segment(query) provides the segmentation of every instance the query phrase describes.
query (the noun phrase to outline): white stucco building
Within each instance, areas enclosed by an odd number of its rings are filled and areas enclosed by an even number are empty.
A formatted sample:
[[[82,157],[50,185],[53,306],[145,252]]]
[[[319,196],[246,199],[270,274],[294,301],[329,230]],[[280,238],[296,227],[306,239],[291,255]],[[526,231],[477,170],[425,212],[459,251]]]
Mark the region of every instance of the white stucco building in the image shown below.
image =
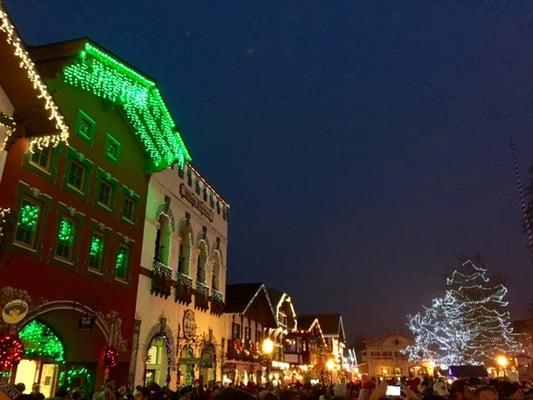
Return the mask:
[[[196,378],[201,378],[204,383],[221,379],[221,367],[224,357],[225,334],[228,330],[223,317],[226,277],[229,206],[191,165],[187,164],[184,169],[176,167],[155,174],[151,177],[149,185],[136,308],[136,333],[132,358],[135,365],[135,384],[157,383],[171,388],[191,382]]]

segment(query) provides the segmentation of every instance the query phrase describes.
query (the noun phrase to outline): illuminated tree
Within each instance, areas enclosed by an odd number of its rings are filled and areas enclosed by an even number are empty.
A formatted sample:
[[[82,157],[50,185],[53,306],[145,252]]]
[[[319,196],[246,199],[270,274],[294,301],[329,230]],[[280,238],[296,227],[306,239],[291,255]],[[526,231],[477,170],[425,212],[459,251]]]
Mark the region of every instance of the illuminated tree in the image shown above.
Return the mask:
[[[487,276],[487,270],[476,266],[472,261],[467,261],[461,265],[463,272],[456,271],[446,280],[447,288],[444,297],[433,300],[432,305],[420,313],[408,317],[408,326],[415,338],[415,342],[405,350],[412,360],[429,359],[442,364],[480,364],[492,362],[497,354],[518,352],[519,348],[512,330],[509,311],[507,310],[508,302],[504,300],[508,290],[503,284],[491,285]]]

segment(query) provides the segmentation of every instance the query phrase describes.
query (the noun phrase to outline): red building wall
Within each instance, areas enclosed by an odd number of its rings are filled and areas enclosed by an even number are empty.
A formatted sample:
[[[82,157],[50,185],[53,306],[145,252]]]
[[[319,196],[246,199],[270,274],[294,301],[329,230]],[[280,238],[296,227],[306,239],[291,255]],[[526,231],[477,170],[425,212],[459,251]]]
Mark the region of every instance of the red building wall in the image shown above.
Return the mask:
[[[61,144],[51,178],[27,168],[28,139],[19,139],[9,149],[4,175],[0,184],[0,207],[8,207],[12,209],[8,228],[0,249],[0,287],[9,286],[26,290],[33,299],[44,298],[48,300],[72,300],[83,304],[98,312],[107,313],[112,310],[117,311],[122,319],[122,335],[128,342],[128,350],[130,350],[133,333],[137,284],[139,271],[147,188],[149,176],[144,172],[144,154],[133,132],[118,110],[88,92],[66,85],[58,77],[47,81],[71,131],[69,145],[94,163],[89,179],[86,199],[64,188],[66,170],[68,145]],[[39,222],[39,237],[35,252],[24,251],[12,244],[19,211],[19,197],[24,182],[38,198],[45,199],[48,205]],[[77,239],[73,265],[69,266],[55,261],[54,256],[58,218],[63,205],[74,208],[77,212],[84,215]],[[100,276],[87,271],[87,257],[91,230],[98,222],[110,229],[104,256],[104,274]],[[102,168],[119,181],[112,213],[96,207],[95,202],[98,168]],[[116,281],[113,276],[113,267],[118,243],[125,237],[131,239],[129,261],[130,274],[127,284]],[[132,225],[120,220],[122,184],[131,189],[140,197],[136,206],[136,223]],[[76,124],[80,108],[97,123],[93,143],[89,144],[76,134]],[[111,163],[104,155],[104,142],[106,133],[110,133],[121,143],[121,158],[118,166]],[[126,382],[130,354],[122,354],[121,358],[123,362],[114,372],[118,380]]]

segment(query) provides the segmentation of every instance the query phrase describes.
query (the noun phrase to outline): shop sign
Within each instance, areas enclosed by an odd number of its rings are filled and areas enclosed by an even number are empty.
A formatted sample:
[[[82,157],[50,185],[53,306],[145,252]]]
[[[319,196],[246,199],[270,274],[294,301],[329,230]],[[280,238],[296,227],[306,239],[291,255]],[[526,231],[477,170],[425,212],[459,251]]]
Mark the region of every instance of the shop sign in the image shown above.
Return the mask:
[[[195,365],[200,363],[200,358],[181,358],[178,360],[178,364],[183,365]]]
[[[193,338],[196,334],[196,327],[194,311],[192,310],[186,310],[183,317],[183,323],[184,337],[187,339]]]
[[[2,319],[8,324],[16,324],[21,321],[25,318],[28,312],[28,305],[25,301],[20,299],[15,300],[11,301],[5,305],[2,311]]]

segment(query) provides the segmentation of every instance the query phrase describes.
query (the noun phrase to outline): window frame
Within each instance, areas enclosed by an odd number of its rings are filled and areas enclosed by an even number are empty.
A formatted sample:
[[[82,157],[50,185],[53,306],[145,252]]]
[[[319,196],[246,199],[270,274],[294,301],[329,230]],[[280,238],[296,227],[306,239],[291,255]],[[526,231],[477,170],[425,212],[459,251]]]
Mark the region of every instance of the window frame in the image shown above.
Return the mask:
[[[106,133],[106,135],[104,145],[104,156],[115,165],[119,165],[121,156],[121,144],[115,137],[108,133]],[[117,154],[118,155],[114,156],[112,154],[108,153],[107,148],[109,143],[111,143],[116,146],[117,150]]]
[[[112,176],[112,175],[100,168],[98,168],[98,172],[96,181],[96,185],[94,197],[94,205],[99,208],[108,212],[113,212],[115,206],[117,194],[118,180]],[[100,201],[101,186],[104,181],[111,189],[109,199],[110,197],[109,204],[105,204]]]
[[[88,272],[98,275],[103,276],[105,273],[105,257],[107,242],[107,237],[104,233],[97,230],[98,229],[94,229],[90,232],[87,251],[86,268]],[[90,253],[92,244],[92,239],[95,235],[101,238],[103,243],[102,248],[101,254],[99,256],[99,269],[94,268],[90,264],[91,257],[92,257]]]
[[[20,198],[18,202],[18,211],[16,214],[15,229],[14,229],[12,241],[13,245],[32,251],[36,251],[39,240],[39,233],[42,226],[44,207],[43,202],[28,195],[23,193]],[[20,224],[21,212],[25,202],[39,207],[39,212],[35,228],[31,231],[32,238],[31,243],[24,242],[17,239]]]
[[[130,279],[130,274],[131,256],[132,250],[130,246],[122,242],[120,242],[117,246],[114,259],[113,266],[113,280],[123,283],[128,283]],[[119,253],[122,249],[126,250],[126,267],[125,276],[123,277],[118,276],[116,272],[117,270],[117,260]]]
[[[128,224],[133,225],[138,221],[138,216],[140,196],[132,190],[126,186],[122,185],[122,191],[120,202],[120,221]],[[133,202],[133,219],[131,220],[124,216],[124,209],[125,209],[124,205],[127,198],[131,199]]]
[[[76,132],[77,136],[90,145],[93,145],[96,131],[96,124],[94,120],[85,112],[79,108],[76,121]],[[88,136],[80,132],[81,123],[85,120],[89,123],[89,134]]]
[[[65,189],[71,192],[84,199],[88,196],[88,189],[89,183],[91,179],[93,167],[93,162],[77,151],[73,148],[69,147],[67,151],[67,161],[63,180]],[[69,180],[71,169],[73,161],[83,165],[85,168],[85,178],[81,190],[70,184]]]
[[[55,244],[53,254],[53,258],[58,261],[69,264],[73,266],[76,247],[77,240],[79,232],[79,221],[74,217],[70,216],[65,213],[60,213],[60,214],[57,220],[56,233]],[[70,257],[68,258],[58,254],[58,250],[60,242],[59,235],[60,224],[63,219],[69,220],[72,223],[74,232],[73,233],[72,242],[70,246]]]

